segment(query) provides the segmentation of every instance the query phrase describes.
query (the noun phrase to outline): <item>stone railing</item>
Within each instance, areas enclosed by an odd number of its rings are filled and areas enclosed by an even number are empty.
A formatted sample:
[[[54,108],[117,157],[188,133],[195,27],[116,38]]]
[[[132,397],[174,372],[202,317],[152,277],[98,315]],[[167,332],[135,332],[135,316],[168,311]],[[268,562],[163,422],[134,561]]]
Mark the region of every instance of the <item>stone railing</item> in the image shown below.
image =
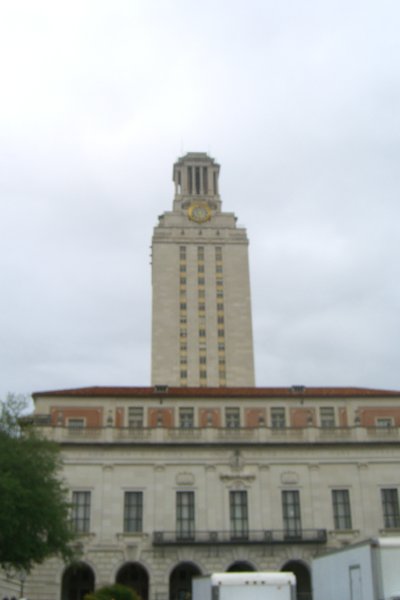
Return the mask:
[[[159,546],[172,545],[212,545],[243,544],[247,545],[252,544],[264,545],[287,544],[325,544],[327,541],[327,531],[324,529],[300,529],[297,531],[273,530],[250,530],[239,533],[234,533],[230,531],[195,531],[191,532],[163,531],[155,531],[153,534],[153,545]]]
[[[286,428],[276,429],[263,426],[255,428],[216,428],[212,427],[198,428],[166,428],[162,427],[148,428],[133,428],[108,426],[104,427],[74,427],[54,426],[35,421],[37,428],[49,439],[63,443],[89,443],[94,442],[132,444],[202,444],[206,443],[217,444],[231,443],[248,444],[278,444],[315,443],[319,444],[368,442],[377,443],[400,442],[399,427],[374,427],[366,428],[358,426],[342,428],[319,428],[311,426],[303,428]]]

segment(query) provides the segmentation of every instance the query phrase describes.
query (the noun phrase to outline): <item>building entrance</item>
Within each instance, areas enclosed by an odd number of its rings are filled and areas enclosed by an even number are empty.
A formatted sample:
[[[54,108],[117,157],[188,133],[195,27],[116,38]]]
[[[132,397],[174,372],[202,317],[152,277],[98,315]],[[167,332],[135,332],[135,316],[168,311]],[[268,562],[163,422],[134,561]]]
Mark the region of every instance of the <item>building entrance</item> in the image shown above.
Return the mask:
[[[175,567],[170,576],[170,585],[169,587],[170,591],[169,600],[191,600],[192,592],[192,578],[195,576],[201,575],[200,569],[195,565],[191,563],[181,563]]]
[[[131,562],[133,563],[127,563],[120,568],[116,577],[116,583],[124,585],[135,590],[142,600],[148,600],[149,581],[149,577],[147,572],[141,564]]]
[[[299,561],[288,561],[281,570],[287,572],[293,572],[296,577],[297,600],[312,600],[311,581],[311,577],[310,572],[307,566],[303,563]]]
[[[62,600],[83,600],[86,594],[94,591],[95,587],[95,577],[92,569],[84,563],[79,563],[72,565],[65,570],[62,580]]]

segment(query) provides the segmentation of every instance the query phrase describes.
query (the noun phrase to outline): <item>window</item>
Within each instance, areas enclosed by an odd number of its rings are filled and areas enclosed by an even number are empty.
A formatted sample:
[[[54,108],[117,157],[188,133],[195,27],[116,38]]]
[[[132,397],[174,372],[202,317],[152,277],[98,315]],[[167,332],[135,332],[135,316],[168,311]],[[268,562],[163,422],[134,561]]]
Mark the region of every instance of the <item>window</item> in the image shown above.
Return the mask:
[[[182,352],[186,352],[187,350],[187,344],[185,343],[181,343],[180,346],[180,351]]]
[[[139,428],[143,427],[143,408],[141,407],[129,407],[128,410],[128,427],[133,428]]]
[[[215,257],[217,261],[220,260],[218,261],[222,260],[222,248],[220,247],[216,247],[215,250]]]
[[[178,539],[194,539],[195,529],[195,521],[194,492],[190,491],[188,492],[177,492],[176,499],[176,534]]]
[[[398,497],[398,492],[396,488],[391,489],[382,489],[381,494],[383,513],[384,527],[387,529],[400,528],[400,517]]]
[[[349,490],[345,489],[341,490],[332,490],[332,499],[333,507],[334,525],[335,529],[340,530],[352,529],[351,511],[350,504]]]
[[[393,420],[391,417],[387,417],[381,418],[378,417],[376,420],[376,426],[379,427],[385,428],[389,428],[393,426]]]
[[[223,286],[223,279],[221,277],[217,277],[216,281],[216,285],[219,286]]]
[[[85,427],[85,419],[83,418],[70,418],[67,420],[67,424],[68,428],[73,429],[81,429]]]
[[[185,311],[186,311],[187,307],[187,303],[186,302],[182,302],[181,304],[180,302],[180,310]]]
[[[204,302],[200,302],[198,305],[198,309],[199,311],[203,311],[204,313],[205,309],[205,304]]]
[[[186,272],[186,266],[185,264],[181,264],[180,267],[180,272]]]
[[[143,529],[143,492],[125,492],[124,501],[124,532],[141,532]]]
[[[200,375],[200,379],[206,379],[207,377],[207,371],[203,369],[201,369],[199,375]]]
[[[193,428],[194,426],[194,413],[193,408],[188,408],[184,407],[179,409],[179,424],[180,428]]]
[[[220,351],[224,351],[225,349],[225,344],[220,342],[218,344],[218,350]]]
[[[186,283],[186,277],[180,277],[180,283],[181,285],[185,285]]]
[[[223,328],[219,329],[218,328],[218,333],[217,331],[218,337],[224,337],[224,335],[225,333]]]
[[[204,329],[199,329],[199,337],[205,337],[206,335],[206,330]]]
[[[180,373],[180,378],[185,379],[187,378],[187,370],[181,370]]]
[[[186,247],[184,246],[180,246],[179,255],[180,253],[180,259],[183,260],[186,258]]]
[[[181,329],[180,332],[180,337],[183,338],[187,337],[187,330],[185,329]]]
[[[224,317],[222,316],[218,316],[217,319],[217,323],[220,324],[224,324]]]
[[[274,407],[276,408],[271,408],[271,427],[275,429],[281,429],[286,427],[286,422],[285,409],[282,407]]]
[[[217,310],[219,311],[223,311],[224,309],[224,304],[222,303],[217,303]]]
[[[186,365],[187,363],[187,356],[185,355],[180,357],[180,364],[182,365]]]
[[[231,538],[234,539],[246,539],[248,536],[248,516],[247,491],[230,491],[230,516]]]
[[[198,285],[204,285],[205,283],[205,278],[203,277],[198,277]]]
[[[226,427],[229,428],[239,428],[240,426],[240,409],[238,408],[226,408],[225,411],[225,419]]]
[[[216,267],[216,271],[217,273],[221,273],[223,272],[223,268],[221,264],[217,264]]]
[[[205,271],[205,269],[204,264],[198,264],[198,272],[200,273],[204,273]]]
[[[301,537],[301,526],[300,503],[300,495],[298,490],[286,490],[282,492],[283,525],[285,533],[285,538],[297,538]]]
[[[198,292],[198,297],[202,299],[205,298],[205,290],[203,289],[199,289]]]
[[[334,428],[335,426],[335,417],[334,408],[332,407],[321,407],[320,410],[320,424],[321,428]]]
[[[180,324],[182,325],[186,325],[187,323],[187,317],[185,316],[181,316],[180,319]]]
[[[223,298],[224,294],[223,290],[222,289],[218,289],[216,294],[217,296],[217,298]]]
[[[91,495],[90,491],[74,491],[72,495],[72,525],[75,531],[79,533],[88,533],[90,530],[90,507]]]
[[[204,260],[204,247],[199,246],[197,251],[198,255],[198,260]]]
[[[207,362],[207,357],[205,355],[201,355],[199,358],[199,363],[202,364],[206,364]]]

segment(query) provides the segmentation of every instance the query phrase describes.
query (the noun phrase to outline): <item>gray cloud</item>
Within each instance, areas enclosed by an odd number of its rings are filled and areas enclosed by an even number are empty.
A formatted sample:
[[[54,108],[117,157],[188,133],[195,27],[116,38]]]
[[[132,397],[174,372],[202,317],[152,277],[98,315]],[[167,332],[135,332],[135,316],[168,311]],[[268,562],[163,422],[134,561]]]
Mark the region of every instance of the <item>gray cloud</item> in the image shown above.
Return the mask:
[[[138,2],[71,1],[63,6],[45,1],[6,4],[1,8],[0,37],[2,92],[0,99],[0,269],[1,393],[86,385],[149,384],[151,311],[150,240],[158,215],[172,206],[171,168],[177,156],[191,150],[209,151],[222,164],[221,189],[224,208],[237,214],[249,233],[253,304],[253,318],[258,385],[354,385],[400,389],[398,362],[399,303],[398,262],[399,252],[400,56],[397,26],[400,14],[398,2],[284,2],[261,1],[220,3]]]

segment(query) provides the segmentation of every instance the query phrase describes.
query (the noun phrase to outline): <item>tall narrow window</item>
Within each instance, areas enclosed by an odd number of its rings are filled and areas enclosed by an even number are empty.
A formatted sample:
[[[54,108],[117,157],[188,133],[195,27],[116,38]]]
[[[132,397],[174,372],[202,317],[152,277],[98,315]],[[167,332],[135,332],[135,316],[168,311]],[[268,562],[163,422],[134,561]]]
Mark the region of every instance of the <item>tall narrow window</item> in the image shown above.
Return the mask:
[[[72,525],[75,531],[79,533],[88,533],[90,530],[90,507],[91,495],[90,491],[74,491],[72,495]]]
[[[275,429],[281,429],[286,427],[285,408],[281,407],[274,407],[276,408],[271,408],[271,427]]]
[[[124,501],[124,532],[142,532],[143,528],[143,492],[125,492]]]
[[[231,537],[233,539],[248,539],[248,514],[247,491],[230,491],[230,515]]]
[[[188,185],[189,193],[192,194],[193,190],[193,180],[192,167],[190,166],[188,166],[187,171]]]
[[[195,427],[194,426],[194,413],[193,408],[188,407],[184,407],[179,409],[179,422],[180,428],[186,428],[186,429]]]
[[[195,188],[196,194],[200,194],[200,167],[195,167]]]
[[[203,167],[203,190],[205,194],[208,194],[208,171],[207,167]]]
[[[195,521],[194,492],[190,491],[188,492],[177,492],[176,499],[176,531],[177,539],[194,539],[195,535]]]
[[[382,489],[381,494],[383,513],[384,527],[387,529],[400,528],[400,517],[398,496],[398,492],[396,488],[390,489]]]
[[[335,529],[340,530],[351,529],[352,527],[351,513],[350,502],[349,490],[345,489],[340,490],[332,490],[332,499],[333,507],[334,525]]]
[[[143,427],[143,408],[141,407],[128,407],[128,427],[133,428],[139,428]]]
[[[336,424],[335,422],[335,418],[334,407],[321,407],[320,410],[320,426],[323,428],[334,428]]]
[[[240,428],[240,409],[238,408],[226,408],[225,411],[225,415],[226,427],[229,428]]]
[[[286,490],[282,492],[282,499],[283,521],[284,530],[286,538],[297,538],[301,537],[301,526],[300,503],[300,495],[298,490]]]

